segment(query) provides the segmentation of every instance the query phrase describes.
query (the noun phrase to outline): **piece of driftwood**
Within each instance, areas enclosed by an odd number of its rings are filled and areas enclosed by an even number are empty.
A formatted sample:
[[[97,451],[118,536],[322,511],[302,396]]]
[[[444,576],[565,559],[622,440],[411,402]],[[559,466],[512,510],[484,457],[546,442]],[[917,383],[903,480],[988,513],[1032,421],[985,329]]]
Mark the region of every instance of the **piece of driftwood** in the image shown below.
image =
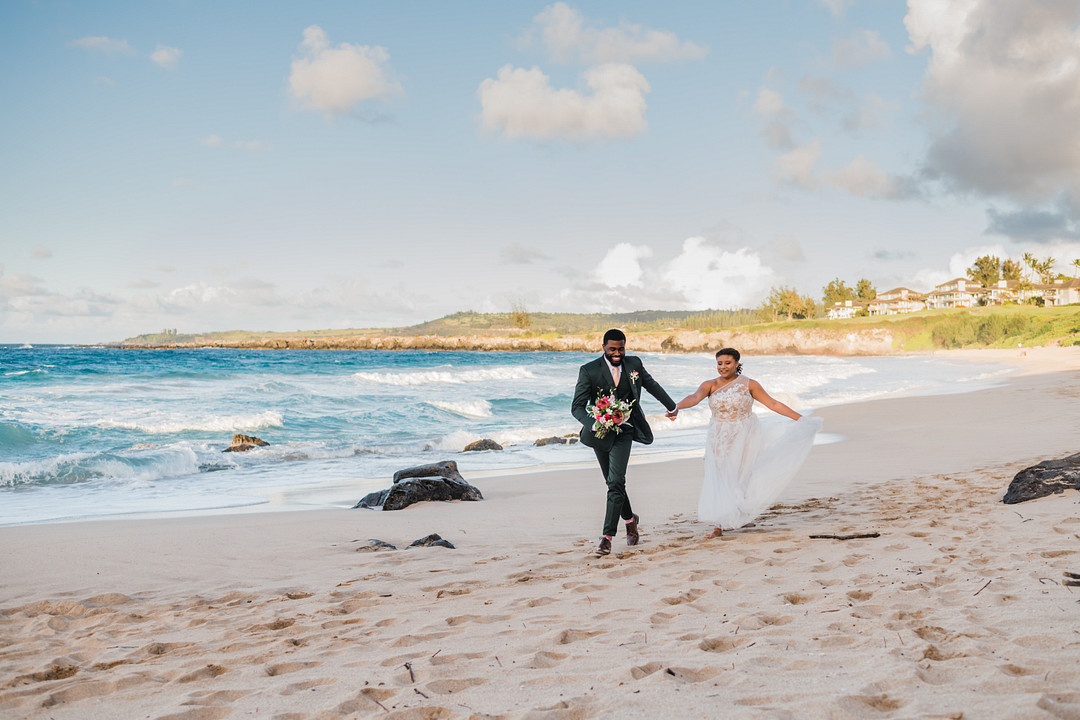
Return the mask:
[[[875,532],[871,533],[866,533],[842,535],[830,534],[809,535],[810,539],[827,539],[846,540],[868,538],[875,538],[880,537],[880,533]]]
[[[1066,579],[1062,581],[1064,586],[1080,587],[1080,573],[1076,573],[1065,571],[1064,575]]]

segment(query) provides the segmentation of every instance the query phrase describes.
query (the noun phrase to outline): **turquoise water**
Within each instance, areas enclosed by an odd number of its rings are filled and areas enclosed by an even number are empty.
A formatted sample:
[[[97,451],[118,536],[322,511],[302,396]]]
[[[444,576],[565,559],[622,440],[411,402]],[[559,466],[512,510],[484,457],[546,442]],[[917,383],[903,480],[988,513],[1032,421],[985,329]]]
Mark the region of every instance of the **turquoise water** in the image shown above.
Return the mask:
[[[119,350],[98,348],[0,346],[0,525],[136,513],[166,513],[277,506],[282,496],[298,497],[326,486],[345,486],[356,498],[387,485],[395,469],[454,458],[463,473],[592,461],[591,450],[577,446],[534,447],[537,438],[576,432],[578,427],[568,411],[578,366],[595,355],[575,353],[372,351]],[[775,396],[802,411],[900,393],[933,394],[984,388],[1010,371],[1003,366],[968,364],[935,357],[744,357],[747,374],[761,382]],[[637,448],[634,455],[700,450],[707,416],[703,406],[684,412],[675,424],[662,418],[663,406],[646,395],[643,403],[658,438],[654,446]],[[711,355],[643,355],[646,367],[677,401],[715,373]],[[247,453],[221,453],[236,432],[257,435],[271,445]],[[460,453],[467,442],[487,437],[506,445],[503,452]]]

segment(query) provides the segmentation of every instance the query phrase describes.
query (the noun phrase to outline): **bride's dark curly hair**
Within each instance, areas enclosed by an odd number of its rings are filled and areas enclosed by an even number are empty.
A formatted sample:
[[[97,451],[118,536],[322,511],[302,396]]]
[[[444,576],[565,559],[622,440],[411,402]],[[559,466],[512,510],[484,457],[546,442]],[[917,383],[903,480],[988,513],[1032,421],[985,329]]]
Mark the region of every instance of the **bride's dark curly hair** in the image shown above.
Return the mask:
[[[730,356],[737,362],[736,374],[741,375],[743,369],[743,365],[740,361],[741,356],[738,350],[728,347],[730,348],[723,348],[714,353],[717,359],[721,356]]]

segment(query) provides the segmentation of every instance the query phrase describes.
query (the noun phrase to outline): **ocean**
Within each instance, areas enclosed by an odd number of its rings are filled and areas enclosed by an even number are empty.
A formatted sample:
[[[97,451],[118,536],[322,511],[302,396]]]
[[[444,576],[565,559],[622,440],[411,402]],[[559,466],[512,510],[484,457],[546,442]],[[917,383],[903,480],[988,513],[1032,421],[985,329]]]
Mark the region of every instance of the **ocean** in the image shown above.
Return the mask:
[[[578,353],[376,351],[126,350],[61,346],[0,345],[0,525],[134,515],[275,510],[328,505],[386,487],[396,469],[448,459],[456,460],[463,476],[593,462],[592,451],[579,445],[534,446],[536,439],[576,432],[580,428],[568,412],[579,365],[597,355]],[[799,412],[893,395],[956,393],[991,386],[1013,370],[1003,365],[967,363],[942,357],[744,357],[745,373]],[[657,438],[653,446],[635,446],[635,456],[701,453],[708,415],[704,404],[681,413],[678,422],[666,421],[660,404],[644,393],[643,404]],[[716,373],[712,355],[641,354],[646,368],[677,401]],[[223,453],[235,432],[258,436],[270,445],[244,453]],[[461,452],[466,443],[488,437],[504,445],[504,451]],[[824,430],[818,442],[843,441]],[[765,410],[764,422],[784,422]]]

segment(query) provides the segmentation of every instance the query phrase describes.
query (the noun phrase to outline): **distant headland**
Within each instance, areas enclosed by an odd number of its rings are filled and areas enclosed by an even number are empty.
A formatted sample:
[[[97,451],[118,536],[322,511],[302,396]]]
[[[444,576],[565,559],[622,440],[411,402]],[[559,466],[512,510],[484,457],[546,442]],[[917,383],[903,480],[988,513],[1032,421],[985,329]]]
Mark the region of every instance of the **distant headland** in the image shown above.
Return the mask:
[[[932,310],[901,315],[836,319],[808,319],[759,323],[753,310],[687,312],[673,311],[646,311],[612,314],[532,313],[519,310],[509,313],[460,312],[410,327],[272,332],[234,331],[182,334],[173,329],[103,344],[110,347],[174,349],[197,348],[360,350],[414,350],[596,352],[604,330],[618,326],[631,334],[630,347],[635,351],[675,353],[708,352],[730,345],[750,354],[819,355],[873,355],[970,347],[1029,347],[1037,345],[1080,345],[1080,305],[1046,308],[1019,305],[950,310]]]

